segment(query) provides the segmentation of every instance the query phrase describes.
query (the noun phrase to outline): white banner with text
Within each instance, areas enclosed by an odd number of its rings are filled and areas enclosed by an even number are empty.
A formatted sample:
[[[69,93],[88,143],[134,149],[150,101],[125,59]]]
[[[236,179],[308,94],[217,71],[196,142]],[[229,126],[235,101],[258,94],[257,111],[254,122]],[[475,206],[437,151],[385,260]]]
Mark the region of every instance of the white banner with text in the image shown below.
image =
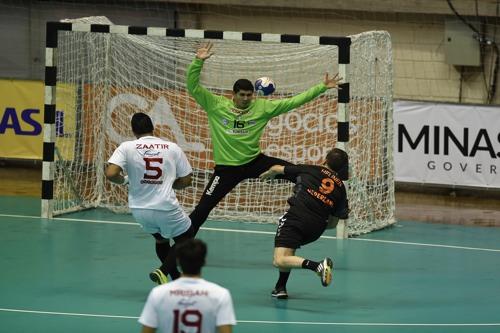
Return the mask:
[[[405,182],[496,188],[500,188],[500,106],[490,106],[461,105],[438,103],[398,101],[394,103],[394,152],[396,181]]]

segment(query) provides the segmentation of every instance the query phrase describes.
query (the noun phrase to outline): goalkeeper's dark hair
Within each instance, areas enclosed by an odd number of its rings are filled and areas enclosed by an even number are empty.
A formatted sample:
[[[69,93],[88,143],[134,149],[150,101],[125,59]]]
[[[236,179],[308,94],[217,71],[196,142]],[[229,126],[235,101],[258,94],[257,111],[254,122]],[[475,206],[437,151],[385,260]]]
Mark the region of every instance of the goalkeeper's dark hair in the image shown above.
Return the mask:
[[[207,252],[207,248],[206,244],[202,241],[198,239],[188,239],[176,245],[175,250],[177,259],[183,273],[189,275],[200,275],[201,269],[205,264],[205,260]]]
[[[348,156],[346,152],[338,148],[334,148],[327,153],[326,159],[326,163],[328,167],[339,174],[341,174],[347,170],[348,166]]]
[[[240,90],[253,91],[254,91],[254,87],[252,83],[252,82],[247,79],[239,79],[234,83],[233,87],[233,91],[234,93],[238,93]]]
[[[131,122],[132,130],[135,135],[140,135],[153,132],[154,128],[151,118],[146,114],[141,112],[137,113],[135,113],[132,117]]]

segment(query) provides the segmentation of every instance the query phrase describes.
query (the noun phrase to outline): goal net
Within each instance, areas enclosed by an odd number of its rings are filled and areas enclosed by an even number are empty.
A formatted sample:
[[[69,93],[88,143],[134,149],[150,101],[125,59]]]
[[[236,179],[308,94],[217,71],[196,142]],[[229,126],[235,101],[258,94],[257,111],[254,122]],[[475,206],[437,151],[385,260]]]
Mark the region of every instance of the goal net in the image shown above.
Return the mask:
[[[210,178],[214,163],[206,114],[186,91],[186,69],[193,59],[197,45],[205,41],[202,31],[191,30],[191,37],[165,37],[165,30],[147,29],[147,35],[129,34],[127,27],[110,26],[110,31],[90,32],[90,25],[73,24],[73,31],[59,30],[55,55],[57,71],[53,202],[51,208],[54,215],[94,207],[105,207],[118,212],[127,212],[127,187],[112,184],[105,179],[104,173],[106,162],[120,142],[134,139],[130,127],[130,119],[133,113],[140,111],[150,114],[156,127],[156,135],[179,144],[186,154],[194,170],[192,187],[176,192],[182,205],[189,212],[194,208]],[[350,63],[346,68],[345,80],[350,86],[350,140],[347,146],[350,158],[349,196],[351,212],[348,226],[350,235],[365,233],[394,223],[394,199],[392,141],[392,59],[390,36],[385,32],[374,31],[351,36]],[[201,84],[214,93],[230,97],[233,82],[240,78],[256,79],[263,76],[271,77],[277,85],[276,93],[266,98],[274,99],[292,96],[322,81],[326,71],[332,75],[339,71],[339,51],[337,46],[308,43],[283,43],[273,35],[268,36],[270,41],[249,41],[230,37],[232,33],[224,33],[224,39],[214,39],[213,56],[206,61],[202,73]],[[337,144],[337,91],[329,90],[319,98],[293,111],[271,120],[261,140],[261,148],[264,153],[296,163],[321,164],[328,150]],[[238,185],[212,212],[208,219],[276,223],[287,207],[286,199],[292,194],[292,184],[283,181],[265,182],[252,178]]]

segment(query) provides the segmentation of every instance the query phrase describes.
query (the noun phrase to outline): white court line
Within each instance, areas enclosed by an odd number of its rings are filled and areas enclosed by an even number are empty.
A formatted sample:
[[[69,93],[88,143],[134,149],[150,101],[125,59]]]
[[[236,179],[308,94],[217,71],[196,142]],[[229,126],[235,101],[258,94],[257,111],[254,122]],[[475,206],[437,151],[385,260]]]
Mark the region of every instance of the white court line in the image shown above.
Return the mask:
[[[358,238],[349,238],[350,241],[358,241],[373,242],[393,244],[429,247],[444,248],[479,251],[490,252],[500,252],[500,249],[481,248],[473,247],[458,246],[438,244],[408,242],[362,238],[356,237]],[[129,225],[138,226],[136,222],[113,221],[101,220],[84,219],[66,218],[54,218],[51,220],[58,221],[85,222],[88,223],[111,224],[124,225]],[[230,229],[220,228],[202,227],[201,230],[214,231],[256,234],[265,234],[274,235],[275,232],[249,230]],[[36,216],[14,215],[4,214],[0,214],[0,217],[25,218],[41,220],[43,218]],[[321,236],[321,238],[328,239],[337,239],[333,236]]]
[[[447,326],[468,326],[466,327],[475,326],[500,326],[500,323],[367,323],[345,322],[306,322],[268,321],[246,320],[237,320],[237,323],[274,324],[312,325],[320,325],[343,326],[426,326],[431,327],[436,326],[440,327]],[[0,312],[13,312],[22,313],[43,314],[65,316],[95,317],[106,318],[133,319],[137,320],[139,317],[131,316],[112,315],[96,314],[80,313],[60,312],[42,311],[18,309],[0,308]]]
[[[0,308],[0,311],[7,312],[28,313],[39,314],[60,315],[61,316],[70,316],[93,317],[110,318],[133,319],[138,319],[138,317],[129,316],[109,315],[90,314],[84,313],[76,313],[62,312],[40,311],[31,310],[17,309],[4,308]]]

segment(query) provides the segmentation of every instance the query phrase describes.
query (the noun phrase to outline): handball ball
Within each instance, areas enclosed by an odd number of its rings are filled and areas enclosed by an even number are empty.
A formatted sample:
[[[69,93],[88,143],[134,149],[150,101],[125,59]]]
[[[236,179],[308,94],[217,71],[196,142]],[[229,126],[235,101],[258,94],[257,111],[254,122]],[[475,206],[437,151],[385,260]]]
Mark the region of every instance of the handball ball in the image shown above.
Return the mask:
[[[262,77],[258,79],[257,79],[255,83],[255,91],[256,91],[258,95],[262,95],[266,96],[272,94],[275,90],[276,86],[274,82],[268,77]]]

